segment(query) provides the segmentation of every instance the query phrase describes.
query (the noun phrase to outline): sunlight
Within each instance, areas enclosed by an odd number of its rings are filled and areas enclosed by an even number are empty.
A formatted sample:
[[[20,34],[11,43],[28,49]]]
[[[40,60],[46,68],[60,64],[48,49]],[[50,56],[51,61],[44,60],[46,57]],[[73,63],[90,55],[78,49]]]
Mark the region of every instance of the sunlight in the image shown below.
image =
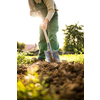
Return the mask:
[[[39,41],[39,25],[42,24],[42,18],[39,17],[31,17],[29,16],[29,19],[27,20],[27,24],[25,24],[23,25],[23,30],[24,30],[24,32],[21,32],[20,30],[19,35],[20,35],[20,37],[18,36],[17,41],[19,41],[19,42],[24,42],[25,44],[35,44],[35,43],[38,44],[38,41]],[[21,29],[22,29],[22,28]],[[24,37],[23,36],[24,36]],[[22,37],[23,37],[23,38]]]
[[[39,38],[39,27],[41,23],[42,25],[42,18],[40,17],[30,17],[30,21],[28,22],[30,22],[28,27],[29,29],[28,35],[29,33],[31,37],[30,38],[30,39],[25,40],[28,42],[25,42],[30,44],[33,43],[34,45],[34,43],[38,44]]]
[[[42,25],[42,18],[40,17],[35,17],[34,19],[35,23],[37,23],[38,27],[41,23]]]

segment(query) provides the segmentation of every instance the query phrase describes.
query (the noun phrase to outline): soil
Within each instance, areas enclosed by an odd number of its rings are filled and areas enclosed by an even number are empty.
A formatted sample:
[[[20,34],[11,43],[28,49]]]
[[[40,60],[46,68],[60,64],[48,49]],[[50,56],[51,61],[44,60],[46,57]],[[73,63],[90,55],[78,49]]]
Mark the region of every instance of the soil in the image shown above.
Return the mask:
[[[39,66],[39,70],[37,71],[39,75],[41,74],[40,80],[43,81],[45,77],[49,77],[44,81],[49,84],[48,88],[56,93],[56,94],[58,98],[58,100],[68,99],[69,100],[84,100],[84,64],[77,63],[64,61],[60,62],[55,62],[49,63],[45,61],[41,62],[41,61],[36,62],[32,64],[40,65]],[[28,67],[26,67],[22,66],[21,68],[17,68],[17,78],[20,79],[23,77],[24,77],[25,73],[26,72]]]
[[[51,52],[50,53],[50,62],[56,62],[56,59],[54,59]]]
[[[22,79],[25,75],[25,74],[27,71],[27,67],[23,66],[19,67],[17,67],[17,78],[18,80]]]

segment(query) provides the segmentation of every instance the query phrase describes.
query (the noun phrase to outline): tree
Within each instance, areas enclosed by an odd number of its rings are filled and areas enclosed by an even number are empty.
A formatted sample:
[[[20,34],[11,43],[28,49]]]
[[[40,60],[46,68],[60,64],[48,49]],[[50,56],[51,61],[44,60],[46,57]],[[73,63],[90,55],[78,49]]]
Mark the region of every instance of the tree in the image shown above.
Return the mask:
[[[78,26],[78,23],[74,24],[76,25],[71,25],[67,26],[66,24],[66,29],[62,29],[62,31],[64,31],[65,38],[64,39],[64,48],[63,46],[64,51],[74,51],[76,53],[84,52],[84,36],[83,27],[85,26],[81,25]]]
[[[17,41],[17,48],[19,52],[23,51],[21,50],[25,48],[25,44],[23,43],[21,43]]]

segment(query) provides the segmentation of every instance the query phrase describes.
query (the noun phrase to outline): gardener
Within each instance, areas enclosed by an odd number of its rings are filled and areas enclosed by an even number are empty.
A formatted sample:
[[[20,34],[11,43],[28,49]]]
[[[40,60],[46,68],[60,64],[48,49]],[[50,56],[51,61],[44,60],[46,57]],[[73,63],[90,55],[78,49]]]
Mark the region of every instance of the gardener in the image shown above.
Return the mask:
[[[56,5],[54,1],[55,0],[28,0],[29,5],[30,9],[30,16],[34,16],[33,17],[37,16],[41,16],[43,20],[43,22],[39,27],[39,31],[40,35],[39,40],[39,45],[38,43],[39,47],[39,53],[38,60],[45,61],[45,57],[44,50],[46,51],[47,49],[47,45],[46,41],[43,31],[44,28],[47,32],[48,36],[51,46],[52,50],[54,51],[58,51],[59,49],[59,44],[57,40],[57,36],[56,34],[58,31],[58,15]]]

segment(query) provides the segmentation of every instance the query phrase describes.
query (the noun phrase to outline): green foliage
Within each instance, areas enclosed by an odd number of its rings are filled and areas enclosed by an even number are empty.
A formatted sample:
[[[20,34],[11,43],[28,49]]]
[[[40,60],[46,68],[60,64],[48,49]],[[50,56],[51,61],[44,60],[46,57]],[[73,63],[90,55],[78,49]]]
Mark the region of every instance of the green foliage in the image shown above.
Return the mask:
[[[29,51],[24,52],[28,54],[25,56],[34,56],[34,53],[30,53]]]
[[[64,48],[63,46],[64,51],[74,51],[76,53],[85,52],[83,51],[84,49],[84,32],[82,30],[84,29],[81,29],[85,26],[81,25],[78,26],[78,23],[74,24],[76,25],[71,25],[67,26],[66,24],[66,29],[61,30],[64,31],[65,38],[64,39]]]
[[[35,71],[32,76],[29,72],[28,72],[26,76],[25,75],[24,79],[18,80],[17,83],[17,99],[19,100],[24,99],[28,100],[26,99],[31,99],[32,100],[33,97],[34,99],[39,96],[39,95],[38,91],[42,89],[41,88],[43,89],[41,85],[37,82],[40,82],[38,81],[39,79],[37,75],[35,73],[34,75]]]
[[[18,53],[17,51],[17,66],[21,67],[19,66],[24,65],[25,65],[33,63],[35,61],[33,59],[29,58],[26,57],[27,54],[25,52],[21,53]]]
[[[62,52],[62,50],[63,49],[59,48],[59,51]]]
[[[50,72],[47,72],[48,75],[50,75]]]
[[[23,51],[21,50],[25,48],[25,44],[23,43],[21,43],[17,41],[17,48],[19,52]]]

